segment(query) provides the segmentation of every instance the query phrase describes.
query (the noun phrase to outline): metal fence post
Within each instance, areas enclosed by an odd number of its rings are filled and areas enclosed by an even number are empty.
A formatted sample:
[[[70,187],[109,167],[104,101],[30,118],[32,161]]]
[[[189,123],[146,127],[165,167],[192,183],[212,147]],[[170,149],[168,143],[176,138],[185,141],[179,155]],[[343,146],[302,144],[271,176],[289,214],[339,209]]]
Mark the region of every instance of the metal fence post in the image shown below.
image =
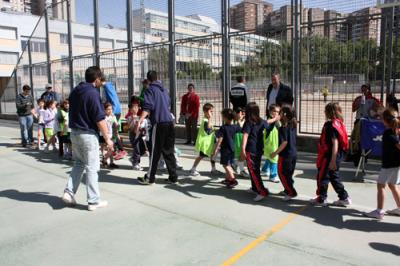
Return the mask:
[[[93,0],[93,4],[94,20],[94,39],[95,57],[95,65],[99,67],[100,67],[100,63],[99,46],[99,30],[98,11],[98,0]]]
[[[230,52],[229,19],[229,10],[230,0],[222,0],[221,6],[222,12],[222,24],[221,22],[222,28],[222,64],[223,62],[222,71],[222,79],[223,101],[223,108],[229,108],[229,95],[231,79],[230,56]]]
[[[293,71],[292,76],[293,82],[294,102],[294,110],[296,110],[296,114],[300,113],[298,110],[300,102],[299,99],[299,94],[300,86],[299,77],[300,65],[299,48],[301,25],[301,0],[295,0],[294,13],[294,25],[293,29],[294,33],[293,46]],[[297,118],[300,120],[298,116]]]
[[[386,76],[386,48],[387,44],[386,39],[387,16],[386,14],[383,14],[381,25],[381,47],[382,63],[381,72],[382,70],[381,77],[381,85],[380,98],[381,102],[383,102],[384,96],[384,91]]]
[[[127,34],[127,38],[128,58],[128,101],[130,101],[130,98],[133,96],[134,92],[134,79],[133,60],[132,39],[132,0],[126,0],[126,8],[127,8],[126,12]]]
[[[171,103],[171,111],[176,118],[176,110],[177,108],[176,103],[177,99],[176,84],[176,68],[175,45],[175,0],[168,0],[168,15],[169,49],[169,69],[168,67],[170,93]]]
[[[48,6],[47,8],[46,6],[44,14],[45,16],[45,26],[46,44],[46,48],[47,66],[47,82],[51,84],[52,83],[51,70],[51,62],[50,49],[49,30],[48,12],[47,10]]]
[[[388,12],[389,12],[388,27],[389,25],[388,34],[389,34],[388,39],[387,56],[387,67],[388,67],[387,71],[387,75],[386,94],[386,102],[391,91],[392,71],[392,63],[393,43],[393,32],[394,12],[394,7],[391,7]]]
[[[70,0],[68,0],[67,3],[67,20],[68,40],[68,50],[69,70],[69,77],[70,87],[70,91],[72,91],[74,87],[73,67],[73,59],[72,40],[71,20],[71,9]]]
[[[27,42],[28,52],[29,71],[29,77],[31,90],[31,94],[34,98],[33,77],[33,71],[31,50],[31,42],[30,38]]]

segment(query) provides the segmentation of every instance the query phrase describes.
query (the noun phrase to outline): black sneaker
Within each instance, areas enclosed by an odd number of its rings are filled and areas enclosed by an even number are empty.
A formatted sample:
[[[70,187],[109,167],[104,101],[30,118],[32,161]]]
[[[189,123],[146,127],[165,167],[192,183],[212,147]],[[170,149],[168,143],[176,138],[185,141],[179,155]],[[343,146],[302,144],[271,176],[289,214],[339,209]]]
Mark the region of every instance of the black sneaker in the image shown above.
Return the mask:
[[[143,185],[150,185],[154,184],[154,180],[153,182],[149,182],[151,181],[146,177],[148,176],[143,176],[145,177],[138,177],[138,182]]]
[[[166,179],[166,182],[170,184],[177,184],[178,181],[177,178],[173,178],[169,177],[170,178]]]
[[[238,185],[238,181],[236,180],[230,180],[232,181],[228,181],[227,185],[226,183],[227,188],[233,188]]]

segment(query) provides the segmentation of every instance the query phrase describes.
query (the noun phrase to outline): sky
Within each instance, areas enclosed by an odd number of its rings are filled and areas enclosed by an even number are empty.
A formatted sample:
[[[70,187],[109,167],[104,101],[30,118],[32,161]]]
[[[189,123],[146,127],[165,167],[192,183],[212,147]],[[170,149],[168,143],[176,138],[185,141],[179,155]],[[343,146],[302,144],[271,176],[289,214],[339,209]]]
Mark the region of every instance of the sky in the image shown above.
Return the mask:
[[[208,16],[214,18],[218,23],[220,22],[221,4],[221,0],[175,0],[175,13],[182,16],[194,14],[198,14]],[[126,0],[99,0],[99,22],[101,26],[104,26],[110,24],[116,27],[125,28],[125,20]],[[376,5],[376,0],[303,0],[303,5],[306,7],[319,7],[325,9],[333,9],[338,11],[347,13],[364,7]],[[78,22],[86,24],[89,24],[93,22],[93,0],[76,0],[76,17]],[[168,0],[144,0],[144,4],[146,8],[167,12],[168,8]],[[274,9],[277,9],[281,6],[290,4],[291,0],[270,0],[269,2],[273,4]],[[133,9],[137,9],[140,8],[140,0],[133,0]],[[231,6],[242,1],[240,0],[230,0]]]

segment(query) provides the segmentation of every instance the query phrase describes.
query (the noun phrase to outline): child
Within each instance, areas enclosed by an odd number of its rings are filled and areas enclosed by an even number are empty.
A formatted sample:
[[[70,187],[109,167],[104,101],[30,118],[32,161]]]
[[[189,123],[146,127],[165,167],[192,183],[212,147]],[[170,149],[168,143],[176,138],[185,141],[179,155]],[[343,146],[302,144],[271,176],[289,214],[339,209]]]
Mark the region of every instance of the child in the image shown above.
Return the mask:
[[[269,181],[275,183],[280,183],[277,177],[278,173],[278,157],[271,158],[271,154],[278,149],[279,143],[279,135],[278,130],[279,126],[279,122],[275,122],[270,125],[269,129],[265,130],[264,143],[264,155],[266,158],[264,165],[262,168],[262,175],[269,175]],[[271,104],[268,109],[268,118],[273,118],[280,114],[280,107],[274,104]]]
[[[43,99],[39,99],[37,102],[38,106],[35,111],[34,114],[34,115],[38,122],[37,139],[37,149],[40,150],[41,150],[41,146],[42,134],[44,130],[44,126],[45,126],[43,118],[44,117],[45,107],[44,109],[45,102]]]
[[[285,105],[281,109],[280,114],[280,118],[281,126],[279,129],[279,147],[269,156],[273,159],[279,155],[278,165],[278,169],[279,177],[284,188],[283,194],[284,194],[284,201],[288,201],[298,196],[293,184],[294,184],[293,176],[295,169],[297,156],[296,141],[296,129],[297,125],[296,118],[291,106]]]
[[[242,143],[243,138],[243,134],[240,130],[240,132],[236,133],[234,138],[235,152],[235,158],[238,162],[235,166],[236,173],[242,176],[243,177],[249,177],[248,173],[244,170],[244,161],[241,161],[240,158]],[[245,111],[242,107],[238,107],[236,111],[237,111],[236,116],[236,124],[238,124],[242,129],[245,122]]]
[[[225,168],[225,180],[221,182],[226,185],[229,189],[235,187],[238,183],[234,175],[232,166],[234,161],[235,156],[234,147],[234,138],[237,133],[241,131],[241,127],[238,125],[234,125],[233,122],[235,115],[232,109],[225,109],[221,112],[224,124],[219,130],[216,135],[217,139],[217,143],[212,157],[213,161],[216,156],[219,149],[220,148],[221,159],[220,160],[221,165]]]
[[[56,109],[56,102],[52,100],[48,102],[47,102],[45,106],[45,110],[43,114],[43,119],[45,130],[45,134],[47,142],[46,149],[45,147],[45,152],[49,152],[55,148],[55,138],[54,129],[56,114],[57,110]]]
[[[113,113],[112,104],[108,102],[107,101],[104,105],[106,118],[105,116],[105,118],[107,125],[108,132],[109,136],[114,136],[111,138],[115,139],[116,134],[114,132],[118,130],[118,124],[116,118]],[[103,167],[114,168],[118,168],[118,167],[114,162],[112,154],[112,152],[108,151],[107,150],[105,143],[104,137],[100,136],[99,142],[101,143],[101,150],[103,158],[102,161],[102,165]],[[109,165],[107,162],[108,158],[110,161]]]
[[[192,176],[198,176],[199,174],[196,169],[201,160],[205,157],[211,157],[212,153],[214,150],[215,140],[215,136],[212,124],[211,122],[214,108],[213,104],[205,103],[203,109],[204,117],[200,125],[199,131],[197,136],[196,141],[195,147],[197,152],[199,152],[199,156],[195,160],[193,165],[189,173]],[[215,166],[215,161],[211,158],[210,158],[211,164],[211,174],[215,174],[218,173]]]
[[[72,159],[72,149],[70,137],[70,133],[71,131],[69,127],[69,100],[65,100],[61,103],[59,111],[59,117],[60,139],[60,147],[62,142],[63,144],[63,155],[65,159],[70,160]]]
[[[243,160],[246,158],[249,171],[251,179],[252,186],[249,192],[256,193],[257,195],[254,199],[254,201],[260,201],[267,197],[269,193],[268,189],[264,187],[261,177],[260,169],[261,159],[263,152],[264,143],[263,138],[263,131],[268,128],[268,123],[273,123],[279,120],[279,116],[278,116],[267,121],[264,121],[260,116],[260,111],[259,106],[254,102],[250,102],[246,107],[246,121],[243,127],[243,139],[241,155],[241,159]]]
[[[139,101],[133,101],[129,107],[129,114],[130,114],[127,118],[127,123],[129,126],[129,136],[130,142],[132,146],[132,155],[130,161],[131,161],[133,170],[139,171],[143,170],[142,169],[140,165],[140,158],[143,153],[142,152],[142,147],[145,145],[143,139],[144,134],[143,131],[147,125],[146,126],[144,122],[142,125],[142,129],[138,132],[135,131],[136,126],[140,119],[138,115],[137,116],[139,109]]]
[[[342,110],[338,103],[328,103],[325,108],[325,114],[327,121],[323,127],[318,146],[317,169],[318,169],[316,198],[310,200],[312,205],[327,206],[327,194],[329,182],[332,184],[334,189],[339,196],[339,200],[335,201],[333,204],[337,206],[346,206],[351,204],[351,200],[340,179],[339,172],[341,162],[345,153],[349,148],[347,132],[343,122]]]
[[[383,121],[386,129],[383,135],[382,142],[382,166],[377,183],[377,209],[371,212],[364,214],[369,217],[379,219],[383,219],[385,211],[383,210],[385,197],[385,188],[387,183],[392,193],[393,197],[396,203],[397,208],[386,212],[388,214],[396,215],[400,216],[400,195],[397,184],[400,182],[400,141],[398,133],[400,126],[400,119],[397,112],[393,109],[386,109],[383,114]]]

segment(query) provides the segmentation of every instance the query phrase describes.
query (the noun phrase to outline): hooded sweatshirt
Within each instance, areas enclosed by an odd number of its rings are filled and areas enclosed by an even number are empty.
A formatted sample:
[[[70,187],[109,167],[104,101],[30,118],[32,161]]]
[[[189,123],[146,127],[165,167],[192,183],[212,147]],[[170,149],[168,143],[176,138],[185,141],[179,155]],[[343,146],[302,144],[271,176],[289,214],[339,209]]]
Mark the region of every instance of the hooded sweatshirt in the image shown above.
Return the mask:
[[[150,113],[150,120],[152,125],[159,123],[167,123],[172,122],[172,118],[170,110],[170,99],[168,91],[163,87],[160,81],[156,81],[151,83],[145,91],[144,98],[143,110]]]

